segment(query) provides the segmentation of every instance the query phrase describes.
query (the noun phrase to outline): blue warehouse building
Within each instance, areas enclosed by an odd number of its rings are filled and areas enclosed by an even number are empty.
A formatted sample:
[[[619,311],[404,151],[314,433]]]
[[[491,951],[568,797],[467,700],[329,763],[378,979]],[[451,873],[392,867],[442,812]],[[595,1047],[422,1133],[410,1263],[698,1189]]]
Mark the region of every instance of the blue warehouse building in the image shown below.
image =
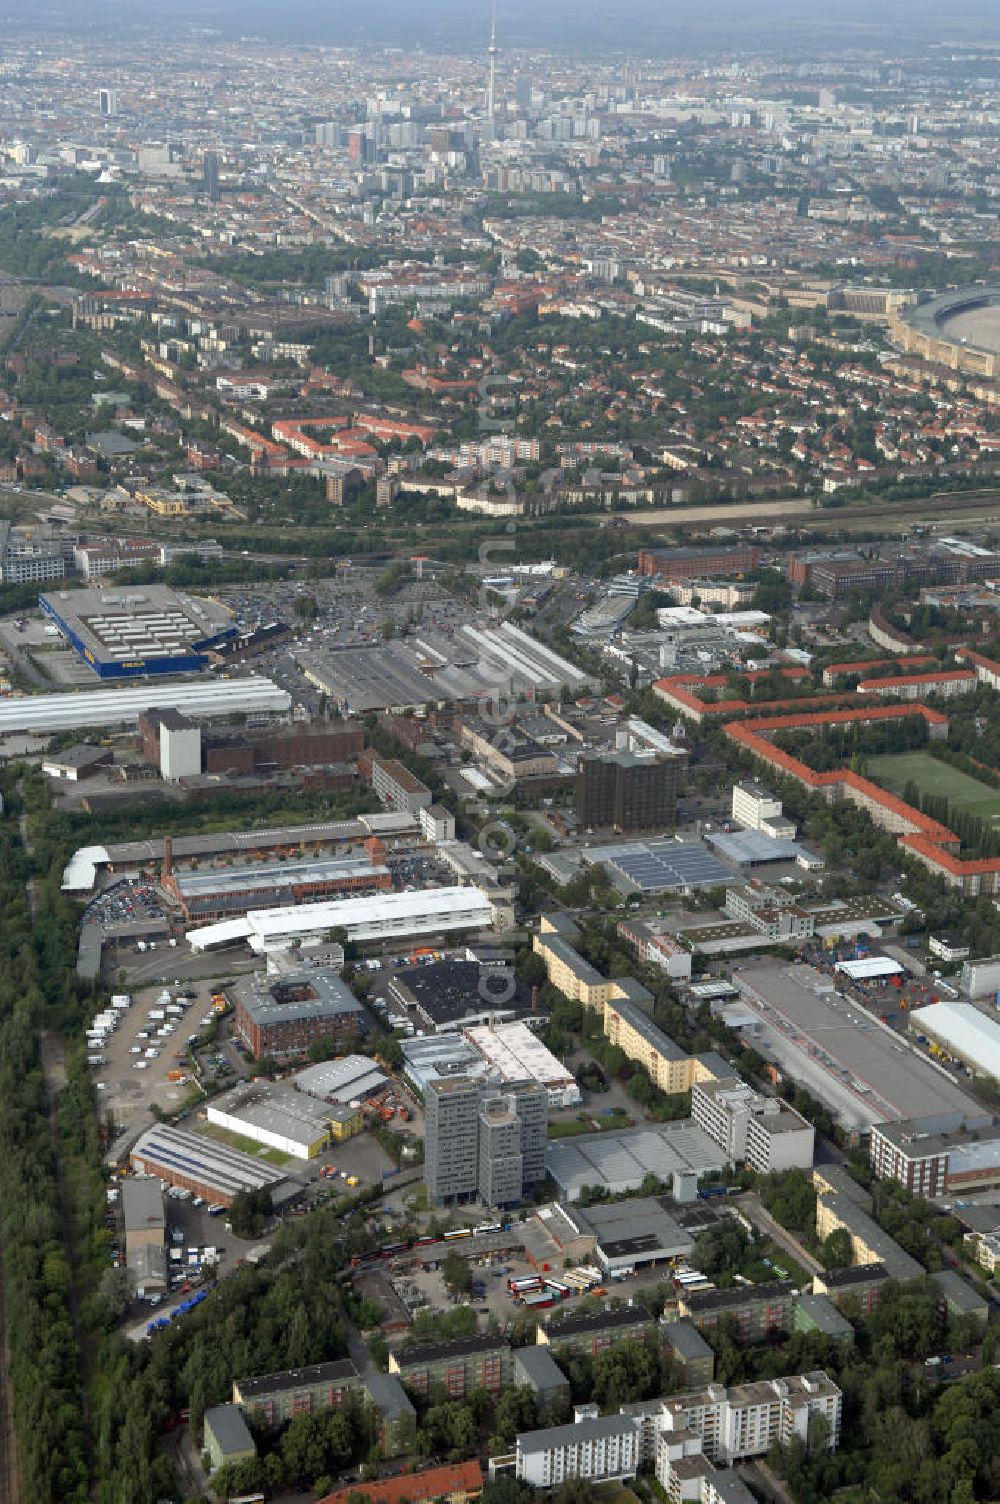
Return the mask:
[[[236,628],[226,611],[214,603],[157,585],[139,587],[49,591],[39,596],[39,607],[85,663],[103,681],[198,672],[207,665],[209,652],[236,637]]]

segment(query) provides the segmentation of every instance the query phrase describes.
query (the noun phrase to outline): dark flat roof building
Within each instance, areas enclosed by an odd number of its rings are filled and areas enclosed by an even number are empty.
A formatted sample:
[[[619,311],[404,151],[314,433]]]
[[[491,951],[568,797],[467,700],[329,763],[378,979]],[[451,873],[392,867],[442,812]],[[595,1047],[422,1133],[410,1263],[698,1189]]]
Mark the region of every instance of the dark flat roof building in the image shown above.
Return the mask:
[[[420,1027],[429,1032],[448,1032],[473,1023],[517,1018],[530,1012],[530,995],[524,985],[516,982],[508,997],[510,973],[503,967],[496,968],[496,988],[490,995],[490,968],[475,961],[448,960],[424,966],[414,966],[400,970],[391,979],[387,988],[389,997],[409,1014]]]

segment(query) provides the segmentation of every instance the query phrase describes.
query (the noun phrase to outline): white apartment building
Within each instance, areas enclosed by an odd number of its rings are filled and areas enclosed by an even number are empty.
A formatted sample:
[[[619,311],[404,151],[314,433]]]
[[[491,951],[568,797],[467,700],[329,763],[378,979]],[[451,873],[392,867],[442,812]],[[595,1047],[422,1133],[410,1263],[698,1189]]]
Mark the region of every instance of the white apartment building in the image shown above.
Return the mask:
[[[595,1405],[576,1406],[574,1423],[520,1434],[516,1440],[516,1477],[535,1487],[554,1487],[570,1477],[597,1480],[628,1481],[636,1476],[639,1464],[639,1427],[636,1420],[626,1415],[599,1416]]]
[[[810,1168],[813,1162],[815,1133],[813,1127],[795,1111],[777,1099],[761,1095],[736,1075],[693,1083],[691,1119],[720,1147],[734,1164],[744,1164],[761,1174],[792,1168]]]
[[[455,840],[455,818],[451,812],[439,804],[432,804],[419,809],[418,815],[422,835],[427,840],[435,843]]]
[[[747,829],[760,832],[776,839],[794,839],[796,828],[793,822],[784,816],[782,802],[761,785],[750,780],[732,786],[732,819]]]
[[[662,1402],[657,1451],[656,1476],[667,1492],[671,1492],[671,1453],[680,1433],[694,1433],[700,1440],[702,1453],[713,1463],[729,1464],[739,1459],[763,1455],[775,1441],[785,1445],[795,1436],[806,1442],[812,1417],[821,1416],[828,1427],[824,1444],[833,1451],[839,1443],[843,1394],[823,1370],[806,1374],[728,1388],[714,1383],[701,1390],[669,1397]]]

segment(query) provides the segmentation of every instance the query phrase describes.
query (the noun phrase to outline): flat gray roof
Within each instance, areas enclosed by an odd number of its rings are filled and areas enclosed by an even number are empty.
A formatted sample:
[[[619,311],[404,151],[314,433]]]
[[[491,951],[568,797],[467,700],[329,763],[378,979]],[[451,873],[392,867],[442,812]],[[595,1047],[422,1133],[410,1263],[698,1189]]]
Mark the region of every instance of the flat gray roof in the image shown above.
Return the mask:
[[[158,1181],[130,1176],[122,1182],[123,1216],[126,1236],[131,1232],[154,1230],[163,1230],[165,1226],[165,1215],[162,1190]]]
[[[523,1370],[532,1385],[539,1390],[549,1390],[564,1386],[568,1387],[569,1381],[554,1359],[547,1345],[529,1345],[514,1350],[515,1369],[519,1368]]]
[[[298,1073],[292,1078],[299,1091],[321,1099],[346,1102],[369,1095],[386,1084],[389,1078],[368,1056],[352,1055],[311,1065]]]
[[[686,1052],[679,1047],[676,1042],[655,1025],[639,1005],[627,998],[611,999],[610,1006],[643,1038],[668,1060],[679,1060],[687,1058]]]
[[[220,1449],[224,1456],[234,1455],[238,1453],[256,1450],[253,1438],[238,1406],[230,1404],[210,1408],[204,1415],[204,1425],[214,1436]]]
[[[300,1145],[310,1145],[327,1131],[330,1120],[329,1110],[313,1097],[277,1083],[258,1082],[238,1086],[207,1103],[208,1112],[216,1110],[258,1129],[285,1137]]]
[[[691,1119],[659,1125],[649,1125],[617,1133],[610,1131],[548,1142],[546,1156],[547,1170],[568,1200],[577,1199],[584,1186],[603,1186],[614,1194],[638,1188],[648,1173],[668,1182],[675,1171],[694,1171],[700,1175],[726,1168],[726,1155]]]
[[[231,615],[215,603],[158,584],[130,587],[114,587],[68,590],[49,588],[40,596],[40,603],[102,662],[123,662],[136,658],[186,656],[223,632],[233,631]]]
[[[234,854],[266,849],[271,846],[293,846],[301,844],[333,844],[340,841],[362,842],[367,833],[360,820],[271,827],[261,830],[233,831],[211,834],[178,835],[172,838],[173,860],[217,854]],[[107,863],[117,866],[128,864],[163,860],[163,838],[144,840],[112,844],[105,847]]]
[[[217,895],[237,895],[259,889],[265,890],[303,885],[325,884],[357,877],[369,877],[373,880],[387,873],[387,868],[373,865],[366,855],[359,857],[316,857],[297,861],[261,863],[245,866],[174,873],[174,880],[181,895],[187,900]]]
[[[602,1416],[552,1428],[544,1428],[525,1433],[519,1433],[517,1437],[517,1450],[522,1453],[538,1452],[565,1445],[624,1434],[635,1429],[636,1423],[632,1417],[619,1414]]]
[[[892,1278],[899,1279],[917,1278],[926,1272],[923,1266],[901,1248],[859,1204],[848,1198],[835,1195],[824,1199],[851,1233],[859,1236],[885,1267]]]
[[[986,1314],[989,1309],[989,1302],[952,1268],[933,1273],[931,1277],[942,1291],[948,1303],[963,1311],[975,1314]]]
[[[873,1123],[901,1118],[990,1121],[977,1102],[885,1026],[836,993],[829,977],[807,966],[764,961],[745,963],[733,978],[744,999],[760,1017],[765,1030],[754,1041],[755,1048],[779,1061],[788,1072],[828,1105],[845,1127],[867,1131]]]
[[[364,1007],[332,968],[316,968],[311,970],[272,977],[255,976],[244,979],[233,988],[233,996],[255,1023],[261,1026],[303,1019],[337,1017],[347,1014],[365,1015]]]
[[[373,1403],[381,1415],[393,1419],[416,1414],[415,1409],[396,1375],[374,1372],[364,1381],[364,1385]]]
[[[597,985],[606,980],[594,966],[577,952],[573,946],[560,934],[544,932],[541,939],[546,948],[569,968],[577,979],[587,985]]]
[[[664,1341],[678,1353],[686,1362],[712,1356],[713,1350],[696,1327],[684,1319],[667,1323],[662,1329]]]

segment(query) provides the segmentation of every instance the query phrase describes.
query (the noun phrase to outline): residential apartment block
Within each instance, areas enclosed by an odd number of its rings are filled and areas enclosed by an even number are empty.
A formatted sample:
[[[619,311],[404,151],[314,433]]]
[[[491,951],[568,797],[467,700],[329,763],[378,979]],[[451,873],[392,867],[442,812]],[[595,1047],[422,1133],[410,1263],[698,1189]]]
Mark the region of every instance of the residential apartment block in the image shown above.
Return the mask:
[[[698,1439],[698,1449],[711,1463],[728,1463],[765,1454],[774,1442],[785,1445],[795,1437],[805,1441],[810,1434],[810,1423],[819,1415],[827,1425],[825,1445],[832,1450],[839,1445],[843,1394],[823,1370],[817,1372],[725,1388],[719,1384],[664,1399],[658,1423],[656,1477],[671,1498],[688,1497],[676,1487],[675,1475],[684,1475],[675,1465],[680,1457],[693,1455],[691,1447],[684,1445],[692,1435]]]
[[[510,1347],[490,1333],[479,1335],[415,1345],[389,1355],[389,1372],[398,1376],[402,1383],[417,1394],[428,1395],[438,1386],[448,1399],[459,1399],[479,1388],[495,1394],[513,1381],[513,1357]]]
[[[575,950],[576,928],[560,916],[541,915],[539,931],[533,936],[533,950],[544,962],[549,982],[566,996],[602,1013],[606,1038],[622,1049],[628,1058],[645,1066],[653,1083],[669,1095],[688,1092],[696,1081],[714,1079],[718,1072],[718,1056],[688,1056],[676,1043],[650,1020],[653,998],[644,986],[631,977],[605,978]]]
[[[683,946],[667,931],[659,926],[656,921],[622,920],[617,927],[618,935],[630,945],[639,959],[662,970],[671,978],[677,980],[689,980],[691,975],[692,953]]]
[[[645,1307],[637,1304],[615,1309],[571,1315],[537,1327],[536,1336],[537,1343],[578,1355],[593,1356],[625,1341],[642,1341],[656,1331],[655,1319]]]
[[[635,1477],[639,1467],[639,1434],[636,1422],[629,1416],[599,1416],[596,1406],[578,1406],[574,1423],[520,1434],[516,1438],[516,1477],[534,1487],[551,1488],[570,1478],[624,1482]]]
[[[235,1381],[233,1385],[233,1402],[268,1427],[274,1427],[299,1415],[339,1407],[350,1392],[363,1392],[361,1379],[353,1362],[349,1358]]]
[[[925,1273],[923,1267],[894,1241],[863,1208],[852,1199],[842,1195],[820,1196],[816,1205],[816,1235],[822,1242],[835,1230],[845,1229],[851,1237],[854,1264],[862,1265],[882,1263],[892,1278],[901,1280],[919,1278]]]
[[[733,1162],[764,1174],[792,1168],[810,1168],[813,1161],[815,1132],[811,1124],[778,1099],[762,1095],[733,1074],[718,1080],[695,1082],[692,1087],[691,1111],[693,1120],[706,1134],[722,1147]]]
[[[874,1262],[816,1274],[813,1280],[813,1294],[827,1297],[839,1311],[846,1306],[862,1315],[870,1315],[877,1307],[882,1288],[889,1282],[890,1274],[882,1262]]]
[[[398,761],[393,759],[374,758],[372,762],[372,784],[375,794],[387,808],[417,816],[422,808],[428,808],[433,802],[433,796],[429,788]]]
[[[709,1331],[730,1320],[735,1323],[739,1339],[744,1342],[763,1341],[791,1330],[794,1286],[790,1280],[775,1280],[753,1286],[720,1289],[680,1294],[677,1311],[702,1333]]]
[[[603,1011],[605,1004],[614,998],[626,995],[622,984],[625,979],[610,979],[605,977],[573,948],[579,933],[573,924],[563,916],[542,914],[538,933],[533,936],[532,949],[545,963],[548,981],[567,997],[593,1009]]]

